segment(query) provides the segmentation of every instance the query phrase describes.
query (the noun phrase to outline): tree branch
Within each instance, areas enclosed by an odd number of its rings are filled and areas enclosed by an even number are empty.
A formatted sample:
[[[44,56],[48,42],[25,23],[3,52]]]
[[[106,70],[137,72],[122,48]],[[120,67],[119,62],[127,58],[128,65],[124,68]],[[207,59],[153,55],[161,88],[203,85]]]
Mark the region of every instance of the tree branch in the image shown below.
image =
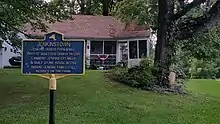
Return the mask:
[[[199,5],[202,3],[206,2],[206,0],[192,0],[194,1],[184,7],[183,10],[182,10],[174,15],[175,16],[171,17],[172,22],[173,21],[177,20],[183,16],[190,11],[190,10]]]
[[[6,24],[10,27],[14,29],[14,30],[23,34],[27,37],[32,38],[30,35],[28,35],[22,31],[17,28],[13,26],[9,23],[3,19],[0,18],[0,21],[4,22]]]
[[[217,0],[217,1],[208,12],[208,13],[200,17],[196,18],[188,18],[180,23],[176,26],[174,27],[179,27],[179,29],[176,29],[175,32],[177,32],[175,38],[181,40],[185,39],[190,38],[201,32],[205,32],[220,22],[220,0]]]

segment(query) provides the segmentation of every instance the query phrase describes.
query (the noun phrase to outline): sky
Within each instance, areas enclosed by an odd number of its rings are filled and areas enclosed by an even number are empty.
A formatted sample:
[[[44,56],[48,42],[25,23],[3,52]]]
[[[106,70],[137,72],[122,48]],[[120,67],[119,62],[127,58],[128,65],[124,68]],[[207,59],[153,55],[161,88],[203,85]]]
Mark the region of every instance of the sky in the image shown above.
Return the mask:
[[[47,2],[52,1],[50,0],[44,0]]]

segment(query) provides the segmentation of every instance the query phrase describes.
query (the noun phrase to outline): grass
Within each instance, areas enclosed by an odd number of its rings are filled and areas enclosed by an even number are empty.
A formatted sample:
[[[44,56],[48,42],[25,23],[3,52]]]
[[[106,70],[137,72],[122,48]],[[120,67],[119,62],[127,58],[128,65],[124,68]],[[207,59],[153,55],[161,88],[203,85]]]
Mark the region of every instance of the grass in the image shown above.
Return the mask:
[[[219,110],[220,112],[220,101],[216,98],[201,96],[198,97],[173,95],[164,95],[135,89],[119,84],[108,82],[103,78],[103,73],[96,71],[88,71],[85,76],[81,77],[77,76],[69,77],[58,80],[56,102],[56,124],[218,124],[220,120]],[[49,101],[48,80],[35,76],[22,76],[19,70],[0,70],[0,124],[48,124],[48,105]]]
[[[194,80],[190,80],[188,84],[188,88],[189,90],[194,92],[197,93],[203,94],[209,96],[217,97],[220,98],[220,81],[214,80],[201,79],[198,79]]]

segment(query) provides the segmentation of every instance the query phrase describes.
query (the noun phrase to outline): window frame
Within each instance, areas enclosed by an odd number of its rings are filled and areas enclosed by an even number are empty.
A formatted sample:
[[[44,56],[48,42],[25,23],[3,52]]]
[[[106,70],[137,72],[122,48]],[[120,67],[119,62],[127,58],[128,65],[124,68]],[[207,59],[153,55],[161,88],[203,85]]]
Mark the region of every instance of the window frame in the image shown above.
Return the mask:
[[[138,44],[139,48],[138,47],[139,52],[138,50],[139,56],[140,60],[141,59],[148,56],[147,53],[148,52],[147,43],[149,41],[145,40],[138,40]],[[139,44],[144,42],[144,41],[145,41],[144,47],[145,45],[144,49],[145,48],[144,56],[141,56],[142,51],[141,53],[141,47],[143,47],[143,45]]]
[[[104,52],[104,47],[103,49],[104,42],[102,41],[96,40],[98,41],[92,40],[90,42],[90,54],[97,55],[105,53]],[[96,42],[96,43],[99,42],[103,44],[99,46],[102,46],[101,50],[99,50],[103,52],[98,53],[92,52],[93,47],[92,44]]]
[[[117,41],[104,41],[104,50],[104,54],[112,55],[117,54]],[[110,43],[112,45],[111,43],[115,43],[113,44],[114,46],[112,47],[111,45],[111,49],[114,47],[114,49],[112,53],[112,49],[110,53],[108,53],[105,51],[106,49],[106,44],[108,43]],[[109,45],[110,44],[108,44],[108,45]]]
[[[138,40],[129,40],[129,59],[138,59]],[[134,50],[135,50],[135,54],[137,55],[134,55],[134,57],[131,57],[132,51],[131,47],[132,49],[131,45],[132,45]],[[137,42],[135,43],[136,45],[136,49],[131,43],[133,42]],[[135,56],[136,56],[137,57],[135,57]]]

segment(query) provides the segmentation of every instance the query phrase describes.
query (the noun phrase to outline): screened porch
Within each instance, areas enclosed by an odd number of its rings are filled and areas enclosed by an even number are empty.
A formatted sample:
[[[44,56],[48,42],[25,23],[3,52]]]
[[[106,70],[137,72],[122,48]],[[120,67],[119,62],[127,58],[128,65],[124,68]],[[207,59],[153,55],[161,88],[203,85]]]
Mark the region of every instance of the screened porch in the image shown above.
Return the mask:
[[[136,40],[129,40],[107,41],[89,41],[89,43],[90,49],[86,52],[89,52],[89,63],[90,65],[94,65],[97,67],[105,67],[114,66],[118,63],[125,62],[123,63],[127,63],[128,67],[139,65],[140,60],[145,57],[148,56],[149,52],[148,51],[148,43],[147,39],[138,39]]]
[[[98,67],[102,66],[104,67],[108,66],[112,66],[116,65],[116,53],[117,41],[91,41],[90,58],[90,65],[94,65]]]

